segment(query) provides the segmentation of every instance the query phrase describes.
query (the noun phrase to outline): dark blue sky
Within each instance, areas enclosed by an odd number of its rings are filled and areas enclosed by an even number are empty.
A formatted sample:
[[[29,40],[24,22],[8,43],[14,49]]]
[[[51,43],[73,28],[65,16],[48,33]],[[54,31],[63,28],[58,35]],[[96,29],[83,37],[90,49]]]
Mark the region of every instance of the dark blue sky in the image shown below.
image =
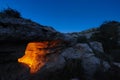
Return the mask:
[[[94,27],[96,27],[103,23],[104,21],[113,20],[120,21],[120,0],[0,0],[0,9],[7,8],[7,6],[8,6],[21,12],[22,16],[26,18],[30,19],[39,23],[43,25],[51,26],[55,28],[57,30],[61,32],[76,32],[87,29]]]

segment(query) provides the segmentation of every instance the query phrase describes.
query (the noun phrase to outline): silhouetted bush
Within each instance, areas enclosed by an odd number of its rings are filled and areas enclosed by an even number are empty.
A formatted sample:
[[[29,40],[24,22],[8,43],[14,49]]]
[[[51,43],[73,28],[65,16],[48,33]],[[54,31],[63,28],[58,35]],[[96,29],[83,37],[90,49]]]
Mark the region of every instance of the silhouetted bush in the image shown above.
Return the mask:
[[[0,18],[10,17],[17,18],[21,18],[21,14],[17,11],[11,8],[7,8],[9,9],[6,9],[0,12]]]

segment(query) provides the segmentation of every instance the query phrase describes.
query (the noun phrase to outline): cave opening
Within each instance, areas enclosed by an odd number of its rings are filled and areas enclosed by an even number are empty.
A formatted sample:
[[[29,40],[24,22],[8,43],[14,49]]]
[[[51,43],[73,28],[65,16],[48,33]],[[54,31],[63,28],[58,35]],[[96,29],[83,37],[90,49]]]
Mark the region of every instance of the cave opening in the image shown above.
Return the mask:
[[[48,58],[46,56],[52,53],[55,53],[59,52],[59,46],[61,41],[59,40],[55,40],[53,41],[48,41],[36,42],[32,42],[28,43],[28,44],[25,51],[25,55],[22,57],[18,59],[18,62],[26,64],[30,67],[30,73],[35,73],[43,67],[48,60]]]

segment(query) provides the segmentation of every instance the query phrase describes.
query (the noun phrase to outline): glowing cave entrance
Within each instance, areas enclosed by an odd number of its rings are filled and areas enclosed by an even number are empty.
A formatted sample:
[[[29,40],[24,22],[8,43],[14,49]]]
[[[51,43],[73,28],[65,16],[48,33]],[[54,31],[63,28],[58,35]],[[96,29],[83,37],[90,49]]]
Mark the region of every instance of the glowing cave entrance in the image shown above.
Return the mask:
[[[25,55],[21,58],[18,59],[18,62],[21,62],[27,64],[30,68],[30,72],[33,73],[38,72],[36,71],[40,70],[41,67],[43,67],[47,60],[46,57],[46,55],[51,53],[51,50],[50,49],[56,46],[59,42],[58,40],[56,41],[51,41],[47,42],[49,41],[39,42],[32,42],[28,44],[25,51]]]

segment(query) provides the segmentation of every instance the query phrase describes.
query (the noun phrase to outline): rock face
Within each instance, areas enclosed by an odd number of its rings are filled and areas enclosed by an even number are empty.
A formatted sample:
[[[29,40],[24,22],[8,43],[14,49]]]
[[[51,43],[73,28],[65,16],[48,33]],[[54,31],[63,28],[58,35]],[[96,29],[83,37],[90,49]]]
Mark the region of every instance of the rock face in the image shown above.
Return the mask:
[[[118,80],[120,79],[119,75],[118,75],[120,71],[119,70],[119,63],[116,65],[114,65],[118,68],[115,68],[106,60],[104,60],[104,56],[102,57],[100,57],[100,55],[104,55],[103,50],[101,43],[97,42],[90,42],[91,45],[94,49],[95,50],[99,52],[97,53],[101,52],[101,54],[98,54],[94,53],[93,49],[86,43],[77,43],[76,45],[69,47],[66,48],[63,52],[56,56],[55,57],[56,54],[50,54],[53,56],[52,61],[48,61],[42,69],[36,73],[33,77],[33,79],[38,80],[42,79],[49,80],[62,80],[60,79],[69,80],[75,78],[79,79],[80,80],[93,80],[93,79],[97,80],[99,79],[99,75],[101,75],[101,80],[107,80],[111,79],[109,78],[112,73],[112,69],[116,76],[117,75],[116,77],[111,77],[114,78],[110,80],[114,80],[114,79]],[[114,71],[116,71],[117,70],[119,71],[115,73]],[[107,73],[110,72],[110,74]],[[115,78],[117,77],[118,79]],[[115,62],[114,64],[116,64]],[[113,69],[117,69],[115,70]]]
[[[60,39],[62,38],[62,34],[58,32],[51,27],[43,26],[34,22],[30,21],[32,20],[25,19],[19,16],[19,13],[11,9],[9,9],[2,12],[0,12],[0,80],[29,80],[30,76],[30,68],[26,65],[25,67],[24,64],[18,63],[18,58],[22,57],[25,53],[25,50],[28,43],[30,42],[48,41]]]
[[[85,76],[83,78],[86,80],[92,80],[94,75],[96,71],[101,65],[100,62],[102,60],[95,56],[95,55],[91,48],[90,48],[88,44],[84,43],[79,43],[74,46],[65,50],[61,55],[67,60],[69,61],[70,60],[76,60],[77,62],[77,60],[81,62],[81,66],[83,69],[83,74],[81,75]],[[93,44],[97,46],[97,47],[94,46],[95,49],[99,51],[103,51],[103,49],[100,49],[101,45],[101,44],[97,42],[93,42],[90,44]],[[103,64],[103,65],[105,68],[103,69],[107,70],[110,66],[110,65],[106,63],[107,64]],[[78,64],[74,65],[74,68],[76,65]],[[78,78],[80,75],[79,76],[76,75]],[[78,67],[77,71],[79,69]],[[104,60],[103,62],[105,62]],[[71,64],[73,64],[72,62]],[[82,76],[80,77],[82,78]]]
[[[105,53],[110,55],[111,56],[112,56],[114,61],[120,62],[120,43],[119,45],[120,39],[120,22],[114,21],[110,21],[112,22],[108,22],[101,25],[99,29],[99,32],[94,34],[94,39],[101,42],[103,46]]]
[[[28,66],[26,65],[21,64],[16,62],[12,62],[8,63],[0,64],[0,80],[29,80],[30,76],[29,71],[30,70]]]
[[[119,62],[120,56],[120,23],[118,22],[113,22],[107,23],[103,25],[98,29],[91,29],[87,31],[76,33],[62,33],[58,32],[51,27],[41,25],[31,21],[32,20],[25,19],[21,17],[19,13],[11,9],[9,9],[0,13],[0,80],[120,80],[120,60]],[[45,54],[42,52],[44,55],[43,60],[47,61],[46,62],[43,67],[39,69],[38,68],[36,73],[32,74],[30,72],[30,68],[28,65],[18,62],[18,59],[24,56],[26,47],[29,42],[40,42],[42,43],[47,40],[48,44],[43,46],[45,47],[43,48],[38,47],[34,49],[33,49],[35,54],[37,54],[39,59],[34,59],[38,61],[39,61],[41,56],[38,55],[40,51],[45,51],[49,52]],[[59,41],[59,44],[54,44],[55,39]],[[55,46],[56,47],[51,47],[51,46]],[[34,50],[38,50],[37,52]],[[51,42],[50,44],[48,43]]]
[[[52,28],[51,27],[43,26],[29,20],[24,19],[20,18],[16,19],[18,18],[2,18],[4,19],[0,19],[0,37],[1,35],[0,41],[14,41],[12,42],[25,41],[29,42],[32,41],[43,41],[57,39],[57,38],[60,39],[61,39],[60,34],[60,33],[56,31]],[[58,37],[59,34],[59,38]]]
[[[16,43],[4,42],[2,43],[1,41],[0,46],[0,63],[11,62],[17,61],[18,59],[19,58],[23,56],[25,51],[26,45],[28,44],[24,43]]]

